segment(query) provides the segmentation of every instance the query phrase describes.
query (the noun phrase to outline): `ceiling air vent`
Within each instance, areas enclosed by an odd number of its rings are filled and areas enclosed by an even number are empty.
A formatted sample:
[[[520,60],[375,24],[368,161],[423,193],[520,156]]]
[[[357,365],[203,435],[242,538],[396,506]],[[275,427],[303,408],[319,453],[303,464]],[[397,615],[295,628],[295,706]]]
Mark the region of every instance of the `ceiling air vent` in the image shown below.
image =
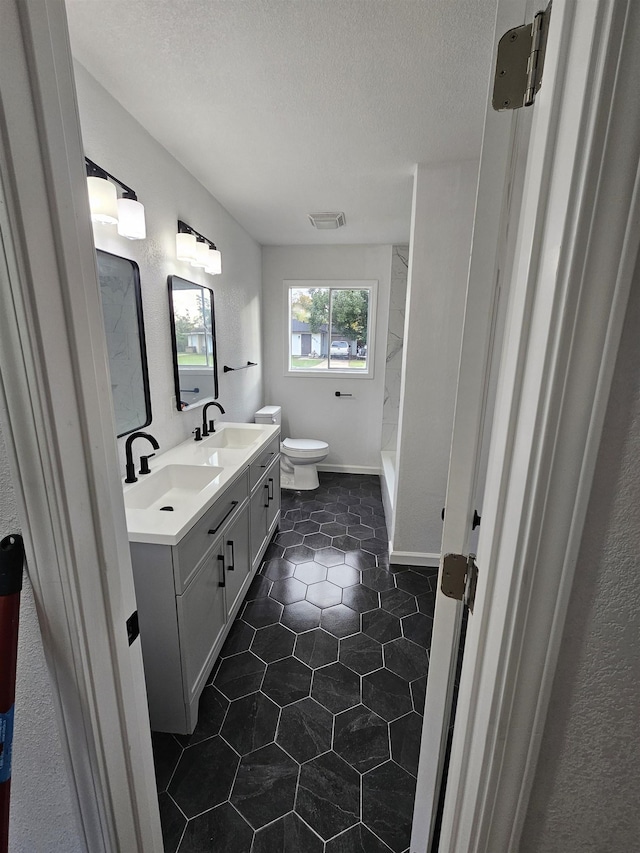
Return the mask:
[[[318,229],[336,229],[346,224],[345,214],[342,212],[327,212],[323,213],[315,213],[307,214],[311,224]]]

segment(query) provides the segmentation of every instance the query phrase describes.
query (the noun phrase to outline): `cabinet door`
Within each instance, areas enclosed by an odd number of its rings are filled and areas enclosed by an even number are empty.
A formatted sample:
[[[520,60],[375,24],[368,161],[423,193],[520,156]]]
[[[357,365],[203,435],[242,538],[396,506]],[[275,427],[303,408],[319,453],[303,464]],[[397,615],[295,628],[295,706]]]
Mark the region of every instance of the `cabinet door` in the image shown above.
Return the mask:
[[[254,566],[265,540],[267,532],[267,515],[269,507],[269,485],[265,480],[262,484],[258,485],[251,498],[250,507],[250,525],[251,559],[252,564]]]
[[[234,611],[239,599],[244,591],[246,581],[251,571],[252,566],[249,553],[249,509],[248,504],[237,518],[224,533],[222,539],[222,547],[226,599],[226,611],[228,618]]]
[[[267,484],[269,487],[269,505],[267,509],[266,530],[266,535],[268,535],[276,525],[279,519],[281,501],[280,484],[280,468],[279,459],[277,459],[267,473]]]
[[[224,582],[222,560],[218,559],[221,554],[221,545],[217,545],[196,576],[182,595],[176,597],[178,616],[181,653],[183,664],[183,683],[187,703],[200,688],[207,675],[213,660],[212,652],[225,626],[226,619]]]

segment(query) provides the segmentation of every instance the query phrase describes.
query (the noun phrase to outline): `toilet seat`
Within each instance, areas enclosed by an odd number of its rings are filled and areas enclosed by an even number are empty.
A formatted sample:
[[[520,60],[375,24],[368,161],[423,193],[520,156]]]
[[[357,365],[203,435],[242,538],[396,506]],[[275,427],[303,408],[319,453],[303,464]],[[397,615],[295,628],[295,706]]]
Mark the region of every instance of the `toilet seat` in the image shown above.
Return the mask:
[[[310,439],[296,439],[286,438],[281,444],[281,450],[283,454],[292,459],[303,459],[311,457],[327,456],[329,447],[328,443],[322,441]]]

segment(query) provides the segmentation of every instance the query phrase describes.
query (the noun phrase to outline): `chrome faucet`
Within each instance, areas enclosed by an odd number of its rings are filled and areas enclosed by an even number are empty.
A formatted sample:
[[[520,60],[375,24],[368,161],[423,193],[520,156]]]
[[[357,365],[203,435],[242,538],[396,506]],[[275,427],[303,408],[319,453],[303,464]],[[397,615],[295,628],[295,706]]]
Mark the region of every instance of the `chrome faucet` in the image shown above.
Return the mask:
[[[126,474],[125,483],[132,483],[138,481],[135,472],[135,466],[133,461],[132,448],[133,441],[139,437],[147,439],[152,445],[155,450],[159,450],[159,445],[157,441],[151,434],[141,431],[137,431],[128,436],[125,446],[126,460]]]
[[[219,409],[221,414],[225,414],[225,411],[221,404],[215,401],[210,401],[203,406],[203,414],[202,435],[203,437],[215,432],[215,423],[214,419],[210,419],[207,423],[207,411],[210,406],[215,406]]]

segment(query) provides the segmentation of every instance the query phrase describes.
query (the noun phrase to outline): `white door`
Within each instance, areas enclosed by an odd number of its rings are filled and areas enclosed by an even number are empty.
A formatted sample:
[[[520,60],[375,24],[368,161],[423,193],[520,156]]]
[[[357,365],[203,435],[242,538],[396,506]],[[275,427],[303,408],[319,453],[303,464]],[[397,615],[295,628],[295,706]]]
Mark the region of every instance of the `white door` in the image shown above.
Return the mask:
[[[485,505],[478,546],[479,580],[474,614],[470,616],[438,851],[516,851],[559,643],[627,295],[638,243],[634,219],[638,212],[637,140],[640,135],[640,109],[628,110],[630,80],[638,79],[639,12],[630,4],[599,0],[590,4],[556,0],[551,18],[543,84],[535,106],[518,229],[488,471]],[[480,417],[490,301],[475,276],[484,260],[493,287],[496,234],[491,237],[487,209],[477,210],[451,457],[442,553],[466,553],[473,508],[473,483],[478,461]],[[425,853],[435,818],[462,607],[439,593],[437,597],[411,852]],[[506,168],[494,156],[503,136],[490,149],[491,129],[502,116],[487,119],[479,195],[492,163],[502,187]]]

